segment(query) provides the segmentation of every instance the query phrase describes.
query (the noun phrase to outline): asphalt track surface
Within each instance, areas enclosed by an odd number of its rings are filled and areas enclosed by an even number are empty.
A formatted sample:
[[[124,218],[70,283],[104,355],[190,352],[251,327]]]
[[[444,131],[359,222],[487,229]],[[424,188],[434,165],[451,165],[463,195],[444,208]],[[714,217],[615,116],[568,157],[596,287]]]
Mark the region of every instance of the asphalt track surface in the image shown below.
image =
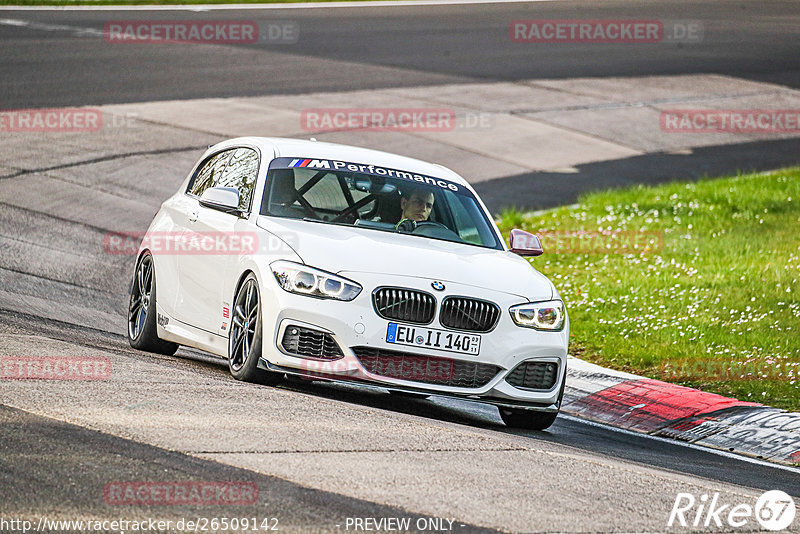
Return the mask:
[[[412,7],[372,7],[311,9],[188,11],[0,11],[0,38],[0,109],[11,109],[248,96],[440,85],[445,84],[592,77],[717,74],[800,89],[800,4],[794,1],[658,1],[639,2],[610,0],[601,2],[567,1]],[[518,174],[475,185],[478,192],[493,211],[512,205],[536,209],[574,202],[581,192],[608,187],[772,169],[800,162],[800,137],[769,139],[700,147],[688,153],[661,152],[576,166],[578,173],[546,171]],[[700,22],[704,35],[700,43],[615,44],[517,44],[509,40],[509,22],[519,19],[632,19]],[[219,45],[112,44],[104,42],[101,31],[108,22],[127,20],[241,20],[258,22],[260,27],[287,21],[298,25],[300,38],[295,44]],[[531,185],[541,192],[531,196]]]
[[[100,244],[106,231],[144,229],[159,203],[178,185],[162,176],[184,173],[208,138],[171,139],[175,151],[132,157],[120,173],[103,161],[71,167],[61,165],[57,155],[43,157],[42,172],[6,173],[0,184],[0,349],[4,355],[36,355],[56,345],[109,354],[115,366],[148,376],[194,376],[221,401],[235,395],[242,401],[235,414],[216,413],[213,421],[231,435],[252,430],[246,419],[266,420],[248,398],[296,416],[270,437],[295,449],[263,453],[243,448],[237,461],[181,445],[181,419],[191,419],[198,389],[191,380],[175,380],[164,395],[141,381],[117,386],[132,398],[139,394],[164,404],[143,409],[97,405],[110,392],[78,384],[51,389],[38,385],[0,383],[0,496],[3,517],[54,513],[63,517],[119,517],[133,512],[103,505],[101,488],[110,480],[248,480],[259,484],[259,506],[243,510],[248,515],[279,515],[286,530],[342,531],[336,525],[348,517],[443,516],[449,502],[467,532],[489,527],[513,531],[666,531],[668,505],[680,489],[752,496],[779,488],[800,499],[800,473],[562,417],[545,433],[505,429],[494,410],[465,402],[400,400],[378,390],[291,381],[276,389],[233,382],[221,361],[187,349],[170,359],[131,351],[123,335],[126,288],[133,258],[103,254]],[[238,96],[424,85],[485,80],[714,72],[799,87],[798,2],[603,2],[557,2],[549,3],[378,9],[372,8],[268,12],[251,11],[202,13],[204,18],[298,21],[304,39],[292,48],[215,46],[106,46],[72,31],[0,25],[2,108],[49,107],[218,96]],[[598,46],[544,47],[536,54],[507,41],[508,21],[519,18],[636,18],[701,19],[714,38],[699,47]],[[98,30],[110,19],[189,18],[195,13],[134,12],[3,12],[0,17]],[[375,437],[334,425],[324,431],[331,441],[329,449],[305,450],[296,435],[316,426],[315,416],[348,421],[352,411],[375,418]],[[414,469],[435,464],[452,434],[454,451],[467,459],[448,475],[464,475],[457,485],[445,472]],[[504,454],[525,458],[518,472],[493,472],[487,479],[473,480],[480,463],[492,466]],[[764,168],[798,153],[796,141],[764,142]],[[142,414],[128,435],[100,417],[104,410],[113,415]],[[411,450],[402,442],[369,450],[381,433],[397,438],[397,428],[407,429]],[[208,509],[158,508],[166,516],[219,515]],[[491,495],[519,495],[516,516],[505,503],[492,501]],[[154,417],[165,433],[148,434],[139,427]],[[718,148],[720,161],[738,149]],[[331,478],[329,483],[312,477],[314,469]],[[369,454],[390,454],[376,465]],[[472,447],[489,439],[495,449]],[[97,194],[84,185],[103,183]],[[338,462],[345,466],[339,474],[329,464]],[[352,439],[351,451],[337,442]],[[323,463],[304,464],[302,455]],[[616,162],[620,170],[636,162]],[[46,150],[46,139],[33,148]],[[69,187],[84,184],[77,194]]]
[[[369,7],[298,10],[230,10],[195,13],[190,11],[2,12],[2,17],[102,31],[106,22],[124,20],[219,20],[292,21],[298,24],[301,37],[296,44],[231,46],[110,45],[95,37],[75,35],[69,30],[38,30],[25,27],[0,26],[4,54],[0,62],[0,87],[3,108],[67,106],[211,97],[298,93],[428,85],[462,82],[664,74],[717,73],[800,88],[800,45],[797,39],[800,5],[793,1],[630,1],[598,2],[568,1],[524,3],[380,8]],[[703,43],[666,45],[640,44],[543,44],[534,48],[509,41],[508,24],[515,19],[545,19],[645,19],[702,21],[705,34]]]
[[[244,469],[199,457],[196,450],[188,454],[99,431],[0,405],[0,446],[4,466],[0,473],[0,491],[5,516],[79,518],[92,517],[132,519],[150,517],[173,521],[195,517],[279,517],[282,531],[340,531],[348,517],[387,517],[430,518],[438,515],[419,513],[412,507],[393,506],[291,481],[292,476],[268,476],[263,469]],[[399,399],[379,389],[291,380],[276,389],[297,397],[292,404],[307,404],[307,396],[333,403],[333,414],[344,413],[350,408],[380,413],[392,425],[404,425],[409,418],[445,434],[455,426],[490,437],[511,452],[532,447],[538,455],[557,454],[596,470],[600,466],[644,474],[648,491],[658,491],[661,476],[676,479],[682,490],[744,494],[779,488],[800,498],[800,472],[676,443],[625,432],[567,417],[559,418],[551,428],[542,432],[512,430],[503,426],[493,408],[451,399],[415,400]],[[514,506],[531,507],[538,485],[555,485],[561,495],[547,497],[574,514],[575,500],[595,499],[605,502],[617,519],[614,523],[595,523],[592,517],[604,515],[584,501],[584,517],[530,522],[528,529],[508,517],[493,525],[505,531],[663,531],[652,526],[667,522],[663,504],[651,509],[635,495],[643,489],[634,483],[627,487],[598,485],[591,471],[577,477],[570,470],[547,472],[532,459],[539,482],[530,481],[514,490],[520,494]],[[264,386],[244,385],[245,391],[234,389],[224,361],[195,351],[182,350],[175,358],[151,357],[128,348],[124,336],[3,311],[1,336],[35,335],[113,354],[114,365],[133,359],[166,377],[182,369],[201,382],[212,380],[228,395],[238,393],[244,402]],[[103,488],[111,481],[234,481],[256,484],[259,489],[258,504],[244,506],[114,506],[104,501]],[[190,403],[195,392],[184,384],[172,389],[168,406],[158,407],[148,392],[143,403],[129,399],[128,412],[139,410],[142,416]],[[449,499],[460,500],[463,492],[488,491],[467,482],[462,486],[437,488]],[[495,530],[466,521],[460,520],[458,532],[478,532]],[[267,461],[277,462],[300,451],[273,451]],[[390,454],[409,454],[408,436]],[[484,482],[503,485],[504,474],[498,473]],[[64,390],[63,398],[82,394],[78,388]],[[43,402],[66,402],[58,397],[44,394]],[[535,515],[559,514],[548,505]],[[456,468],[468,480],[471,470],[467,465]],[[622,500],[628,509],[614,510],[613,500]],[[433,447],[422,453],[434,457],[444,452]],[[321,469],[310,458],[304,469]],[[3,404],[15,405],[21,400],[6,398]],[[393,462],[387,461],[381,468],[391,472]],[[167,419],[166,432],[176,423]],[[477,501],[492,501],[488,493]],[[269,431],[258,440],[269,441]],[[492,450],[483,450],[487,462]],[[437,484],[435,478],[421,483]],[[294,432],[286,428],[283,438]]]

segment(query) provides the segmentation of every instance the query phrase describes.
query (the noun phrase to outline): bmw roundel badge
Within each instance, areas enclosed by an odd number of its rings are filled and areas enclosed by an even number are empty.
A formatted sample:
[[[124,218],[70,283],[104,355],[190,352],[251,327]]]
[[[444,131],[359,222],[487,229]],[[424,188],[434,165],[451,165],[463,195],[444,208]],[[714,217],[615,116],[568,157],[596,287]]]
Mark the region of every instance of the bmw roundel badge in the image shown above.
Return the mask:
[[[438,291],[442,291],[445,289],[445,285],[441,282],[437,281],[433,281],[431,285],[434,289]]]

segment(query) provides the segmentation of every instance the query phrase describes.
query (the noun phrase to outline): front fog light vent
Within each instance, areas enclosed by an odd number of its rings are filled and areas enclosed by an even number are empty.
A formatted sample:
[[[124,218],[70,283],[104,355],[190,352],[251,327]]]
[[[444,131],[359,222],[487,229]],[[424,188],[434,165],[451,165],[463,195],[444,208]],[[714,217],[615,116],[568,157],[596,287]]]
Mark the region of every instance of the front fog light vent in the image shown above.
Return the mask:
[[[281,344],[284,350],[290,354],[306,358],[329,360],[334,360],[342,358],[343,354],[338,345],[330,334],[298,326],[290,325],[285,330]]]
[[[550,390],[556,384],[558,377],[558,364],[553,362],[535,362],[529,361],[518,365],[513,371],[509,373],[505,379],[506,382],[517,388],[533,390]]]

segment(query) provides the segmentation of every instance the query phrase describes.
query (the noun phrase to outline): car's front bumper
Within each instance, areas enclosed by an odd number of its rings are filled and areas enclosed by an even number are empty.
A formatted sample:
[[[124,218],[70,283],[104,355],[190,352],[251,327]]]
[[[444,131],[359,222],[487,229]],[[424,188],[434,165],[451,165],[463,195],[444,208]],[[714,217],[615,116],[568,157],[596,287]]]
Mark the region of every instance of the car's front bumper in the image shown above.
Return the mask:
[[[317,299],[285,292],[268,280],[264,280],[263,335],[262,368],[319,379],[367,383],[395,390],[467,398],[501,406],[551,411],[559,408],[559,394],[565,375],[569,322],[560,332],[545,332],[517,326],[508,314],[508,307],[525,302],[523,298],[482,288],[447,282],[443,293],[431,290],[431,281],[414,277],[393,277],[390,285],[385,276],[368,273],[339,273],[360,283],[364,290],[351,302]],[[439,302],[447,295],[467,296],[492,301],[500,306],[501,316],[495,328],[487,333],[481,333],[481,346],[479,354],[475,356],[389,343],[385,340],[390,321],[377,315],[372,303],[372,289],[386,285],[420,290],[433,294]],[[367,347],[416,355],[495,365],[500,369],[493,378],[479,387],[456,387],[425,381],[386,376],[369,372],[356,356],[353,347]],[[286,329],[295,326],[329,334],[340,348],[343,356],[335,361],[299,357],[285,350],[281,345]],[[529,361],[558,364],[558,379],[548,390],[517,388],[506,381],[508,374],[521,363]],[[439,322],[437,318],[424,327],[446,330]]]

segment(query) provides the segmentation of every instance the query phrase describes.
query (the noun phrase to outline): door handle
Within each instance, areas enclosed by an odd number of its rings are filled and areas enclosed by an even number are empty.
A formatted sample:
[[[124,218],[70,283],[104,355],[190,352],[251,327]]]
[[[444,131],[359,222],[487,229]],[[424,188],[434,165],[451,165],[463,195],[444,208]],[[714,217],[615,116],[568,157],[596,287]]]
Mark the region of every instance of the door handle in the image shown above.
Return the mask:
[[[188,221],[192,223],[196,222],[198,218],[199,215],[198,212],[193,212],[188,215]]]

